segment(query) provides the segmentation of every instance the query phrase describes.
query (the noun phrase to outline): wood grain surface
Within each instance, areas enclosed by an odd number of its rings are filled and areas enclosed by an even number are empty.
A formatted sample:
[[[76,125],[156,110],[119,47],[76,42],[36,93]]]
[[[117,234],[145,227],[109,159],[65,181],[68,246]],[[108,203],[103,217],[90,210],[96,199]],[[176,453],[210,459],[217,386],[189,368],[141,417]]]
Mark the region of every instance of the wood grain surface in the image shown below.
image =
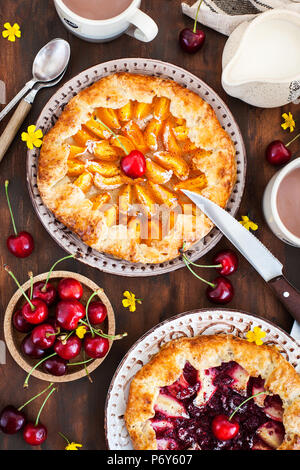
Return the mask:
[[[300,288],[299,268],[300,250],[285,245],[272,234],[264,222],[261,205],[264,188],[276,170],[265,162],[264,153],[266,145],[275,138],[280,138],[287,142],[290,136],[280,128],[282,111],[291,111],[300,124],[299,105],[290,105],[284,108],[270,109],[258,109],[226,95],[221,86],[221,59],[226,37],[206,28],[207,39],[204,49],[195,55],[188,55],[181,50],[178,44],[178,33],[184,26],[192,26],[192,20],[182,15],[180,8],[180,0],[142,0],[143,10],[152,16],[159,26],[159,34],[153,42],[145,44],[125,35],[110,43],[98,44],[87,43],[71,35],[61,24],[51,0],[0,0],[0,24],[18,22],[22,31],[22,38],[12,43],[0,37],[1,48],[0,77],[6,84],[7,100],[11,99],[31,76],[32,61],[37,51],[50,40],[56,37],[64,38],[70,42],[72,51],[71,61],[64,82],[88,67],[114,58],[137,57],[160,59],[183,67],[201,78],[216,91],[231,109],[240,127],[245,140],[248,158],[248,171],[246,188],[239,216],[250,213],[251,218],[259,225],[258,236],[284,264],[287,277]],[[118,364],[127,350],[140,336],[157,323],[178,313],[198,308],[213,307],[205,297],[205,287],[184,268],[166,275],[142,279],[134,278],[124,278],[102,273],[77,262],[67,260],[59,268],[76,271],[88,277],[104,288],[115,310],[118,332],[128,331],[128,338],[114,343],[109,358],[93,373],[94,384],[84,378],[74,383],[60,385],[58,391],[45,406],[41,420],[48,428],[49,436],[42,448],[47,449],[63,449],[64,443],[57,433],[62,432],[72,440],[82,443],[85,449],[105,449],[104,428],[103,424],[105,400],[109,383]],[[64,254],[44,229],[34,213],[27,190],[25,168],[26,148],[20,137],[21,132],[34,122],[44,105],[57,88],[40,91],[32,109],[1,164],[0,181],[0,203],[1,207],[0,242],[1,264],[8,263],[22,282],[26,280],[28,271],[32,270],[36,274],[45,272],[52,263]],[[240,256],[240,266],[238,272],[232,276],[236,296],[229,306],[238,309],[243,309],[271,320],[287,331],[291,329],[292,319],[256,272]],[[29,390],[23,391],[24,372],[7,352],[6,365],[0,365],[0,408],[8,404],[20,405],[44,387],[44,383],[32,378]],[[20,261],[9,254],[6,248],[6,238],[13,232],[5,199],[4,182],[7,177],[11,181],[10,192],[18,228],[26,230],[33,234],[36,244],[35,252],[27,259]],[[4,270],[0,270],[1,316],[0,339],[3,339],[3,315],[9,301],[16,289],[12,281]],[[121,307],[123,290],[131,290],[144,301],[133,314]],[[9,437],[1,434],[0,449],[29,449],[20,435]],[[201,261],[208,264],[213,254],[221,248],[230,247],[229,243],[223,238],[218,246]],[[31,419],[35,418],[40,403],[39,399],[28,407],[27,413]],[[213,280],[215,272],[202,269],[198,273]],[[7,124],[10,114],[0,125],[0,134]],[[295,143],[292,148],[295,154],[299,151],[299,143]]]

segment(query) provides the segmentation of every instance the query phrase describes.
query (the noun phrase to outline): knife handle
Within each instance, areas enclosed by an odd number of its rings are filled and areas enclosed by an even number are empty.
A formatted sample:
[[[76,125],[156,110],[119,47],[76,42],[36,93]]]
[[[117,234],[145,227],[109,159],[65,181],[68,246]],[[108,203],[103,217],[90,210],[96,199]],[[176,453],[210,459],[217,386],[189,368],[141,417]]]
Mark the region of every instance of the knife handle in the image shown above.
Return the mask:
[[[288,282],[284,276],[280,276],[273,279],[268,282],[269,285],[276,295],[281,302],[293,317],[300,323],[300,293]]]

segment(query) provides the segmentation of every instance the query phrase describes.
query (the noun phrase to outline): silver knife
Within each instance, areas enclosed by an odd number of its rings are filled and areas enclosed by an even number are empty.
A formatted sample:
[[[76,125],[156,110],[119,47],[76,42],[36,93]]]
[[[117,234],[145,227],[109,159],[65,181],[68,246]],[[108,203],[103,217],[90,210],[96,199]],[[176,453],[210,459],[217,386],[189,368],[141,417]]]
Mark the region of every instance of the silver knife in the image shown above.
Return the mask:
[[[209,218],[241,253],[268,284],[291,315],[300,323],[300,294],[287,280],[283,274],[283,266],[277,258],[251,233],[246,229],[226,211],[213,202],[197,193],[186,190],[181,191],[194,202],[200,210],[204,212]],[[299,335],[296,339],[300,339],[300,328],[298,324],[293,328],[294,336]]]

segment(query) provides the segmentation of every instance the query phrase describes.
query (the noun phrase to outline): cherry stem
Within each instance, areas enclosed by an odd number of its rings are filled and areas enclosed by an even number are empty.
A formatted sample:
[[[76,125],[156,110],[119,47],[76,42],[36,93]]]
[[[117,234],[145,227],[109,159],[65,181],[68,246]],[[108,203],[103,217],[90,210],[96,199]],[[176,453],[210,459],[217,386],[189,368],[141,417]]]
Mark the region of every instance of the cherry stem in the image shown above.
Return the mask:
[[[230,422],[231,420],[236,413],[245,403],[254,398],[263,394],[266,394],[266,391],[263,391],[249,397],[245,400],[237,407],[236,408],[230,416],[229,419]]]
[[[55,390],[56,392],[56,388],[54,386],[47,396],[44,401],[39,411],[35,422],[35,426],[37,426],[38,425],[40,416],[43,409],[47,401],[50,397]]]
[[[95,359],[91,358],[90,359],[83,361],[75,363],[69,363],[67,364],[68,368],[70,366],[76,366],[86,364],[93,361]]]
[[[18,411],[20,411],[30,403],[37,398],[43,394],[50,388],[53,386],[53,383],[50,383],[47,388],[42,391],[38,394],[33,397],[24,404],[18,408]]]
[[[70,442],[68,439],[63,433],[59,432],[57,433],[66,441],[69,446]]]
[[[35,306],[34,306],[29,298],[23,289],[19,282],[16,278],[12,271],[10,269],[8,265],[4,265],[4,268],[13,279],[23,295],[29,304],[31,308],[32,312],[33,311],[35,310]]]
[[[102,291],[98,290],[98,291],[93,292],[89,298],[86,305],[86,315],[87,325],[91,332],[93,338],[94,336],[94,330],[91,325],[90,322],[88,315],[88,310],[91,300]]]
[[[183,256],[187,262],[191,265],[196,266],[194,267],[205,268],[222,268],[222,264],[214,265],[203,265],[197,264],[193,262],[184,254],[183,255]]]
[[[13,214],[9,197],[8,192],[8,188],[9,182],[7,179],[5,182],[5,190],[7,202],[10,214],[13,227],[15,235],[17,236],[18,234],[16,227],[14,218]]]
[[[127,332],[115,336],[113,335],[109,335],[102,332],[102,330],[97,330],[92,327],[92,335],[93,333],[101,337],[112,340],[117,340],[122,339],[122,338],[127,336]],[[80,320],[80,323],[84,324],[85,326],[89,327],[88,322],[87,324],[84,320]],[[94,338],[94,335],[93,336]]]
[[[204,279],[195,273],[195,271],[191,268],[189,264],[190,264],[189,261],[186,260],[185,256],[183,256],[183,260],[186,266],[194,276],[203,282],[207,284],[213,288],[217,287],[216,286],[216,285]]]
[[[300,137],[300,133],[298,134],[289,142],[284,146],[289,147],[290,143],[291,144]]]
[[[30,300],[32,300],[33,292],[33,274],[31,271],[29,272],[28,273],[30,280]]]
[[[197,27],[197,21],[199,12],[201,5],[203,2],[203,0],[201,0],[198,7],[195,20],[193,29],[193,33],[196,33]]]
[[[83,356],[85,361],[84,360],[84,368],[89,381],[91,382],[89,383],[93,383],[93,380],[90,375],[86,364],[86,360],[85,360],[86,358],[85,352],[83,352]]]
[[[124,145],[122,143],[117,134],[113,131],[102,121],[97,117],[95,117],[95,120],[99,121],[108,131],[112,133],[112,134],[118,141],[120,145],[124,151],[126,155],[129,155],[129,153],[126,149]]]
[[[44,285],[41,290],[42,292],[46,292],[47,286],[48,283],[50,278],[51,274],[56,266],[58,264],[63,261],[67,259],[74,258],[75,258],[75,255],[71,255],[64,257],[55,262],[51,268],[50,269]]]
[[[54,353],[42,359],[36,364],[34,365],[28,374],[25,380],[23,387],[26,388],[28,387],[28,382],[30,377],[35,369],[41,364],[48,359],[58,354],[56,353]]]

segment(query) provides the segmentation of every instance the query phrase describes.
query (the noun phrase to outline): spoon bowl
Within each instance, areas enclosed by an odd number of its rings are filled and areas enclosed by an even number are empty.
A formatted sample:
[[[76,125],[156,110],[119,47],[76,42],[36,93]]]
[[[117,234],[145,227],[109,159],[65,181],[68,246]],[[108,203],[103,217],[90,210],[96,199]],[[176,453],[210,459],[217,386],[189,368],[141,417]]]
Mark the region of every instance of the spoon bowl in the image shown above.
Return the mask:
[[[69,61],[70,57],[70,47],[67,41],[60,39],[54,39],[45,45],[38,53],[35,58],[32,71],[33,73],[33,78],[38,82],[48,82],[53,80],[60,76],[66,67],[66,65]]]

